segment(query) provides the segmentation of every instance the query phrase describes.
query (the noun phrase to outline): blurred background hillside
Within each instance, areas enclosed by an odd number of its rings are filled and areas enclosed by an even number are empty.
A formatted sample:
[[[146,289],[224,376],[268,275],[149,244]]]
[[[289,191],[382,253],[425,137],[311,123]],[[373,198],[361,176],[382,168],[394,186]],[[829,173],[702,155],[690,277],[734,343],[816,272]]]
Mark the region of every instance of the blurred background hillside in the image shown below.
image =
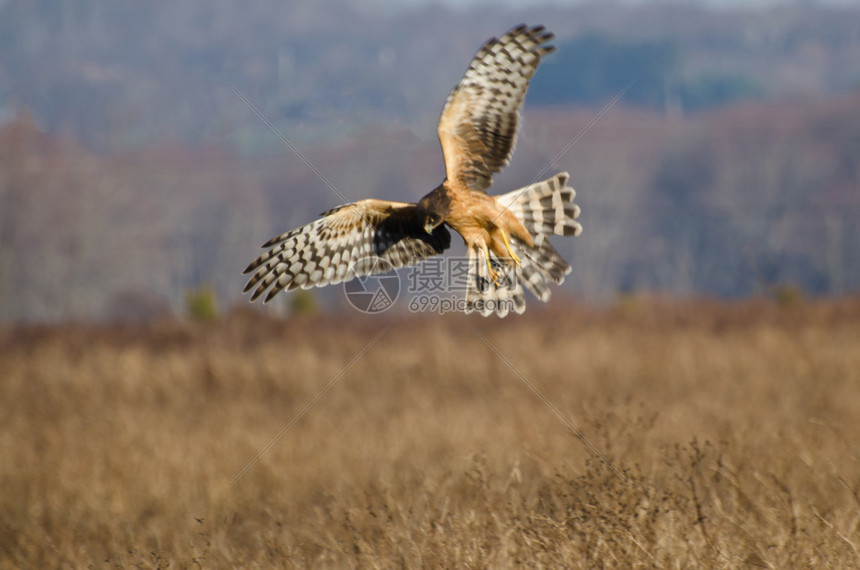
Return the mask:
[[[309,3],[204,1],[121,3],[92,0],[0,1],[0,322],[79,320],[141,320],[183,311],[189,292],[207,286],[222,308],[241,301],[242,270],[271,235],[315,219],[319,212],[343,202],[258,118],[227,84],[232,82],[350,201],[372,196],[413,201],[437,185],[445,175],[434,128],[444,99],[482,42],[520,22],[545,23],[556,35],[557,52],[546,59],[530,88],[517,151],[510,167],[495,179],[499,194],[560,170],[568,170],[583,210],[584,235],[555,243],[575,269],[559,293],[598,303],[639,292],[736,298],[788,289],[810,295],[843,295],[860,288],[860,8],[836,3],[780,2],[744,7],[711,3],[581,3],[563,5],[452,8],[442,4],[324,1]],[[565,154],[558,156],[631,81],[633,86]],[[320,291],[319,303],[334,310],[342,303],[334,292]],[[285,295],[271,311],[288,306]]]

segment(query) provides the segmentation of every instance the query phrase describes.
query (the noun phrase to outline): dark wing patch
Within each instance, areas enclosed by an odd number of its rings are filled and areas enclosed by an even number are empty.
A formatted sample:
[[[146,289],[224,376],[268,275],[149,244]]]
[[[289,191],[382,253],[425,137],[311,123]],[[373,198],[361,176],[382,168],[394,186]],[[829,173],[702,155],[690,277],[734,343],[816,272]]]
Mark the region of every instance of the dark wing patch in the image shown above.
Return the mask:
[[[554,36],[542,26],[529,27],[522,25],[511,30],[499,39],[493,38],[487,41],[476,54],[460,83],[449,94],[438,125],[438,133],[444,155],[448,180],[459,182],[473,190],[484,190],[492,184],[492,175],[507,165],[514,150],[519,124],[519,114],[529,83],[539,64],[542,56],[553,51],[555,47],[542,45]]]
[[[428,235],[416,217],[414,204],[369,199],[346,205],[324,212],[320,219],[269,240],[263,247],[270,249],[245,268],[244,273],[253,273],[243,291],[252,291],[252,302],[268,291],[265,302],[282,290],[328,285],[378,272],[410,265],[442,252],[450,246],[450,233],[442,225]]]

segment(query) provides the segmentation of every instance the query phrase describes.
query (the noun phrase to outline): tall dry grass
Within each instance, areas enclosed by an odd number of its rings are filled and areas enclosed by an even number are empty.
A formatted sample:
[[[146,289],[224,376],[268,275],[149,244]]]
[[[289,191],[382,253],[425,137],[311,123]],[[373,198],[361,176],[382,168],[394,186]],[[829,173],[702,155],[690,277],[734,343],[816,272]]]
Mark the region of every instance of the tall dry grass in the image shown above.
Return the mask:
[[[762,303],[730,305],[632,300],[612,309],[563,308],[500,322],[462,316],[339,320],[327,318],[274,321],[242,312],[215,324],[166,323],[143,328],[79,326],[5,329],[0,335],[0,560],[2,567],[421,567],[509,567],[517,565],[561,567],[846,567],[860,565],[860,300],[779,306]],[[388,331],[232,485],[231,480],[386,326]],[[629,486],[597,457],[518,375],[528,380],[625,475]]]

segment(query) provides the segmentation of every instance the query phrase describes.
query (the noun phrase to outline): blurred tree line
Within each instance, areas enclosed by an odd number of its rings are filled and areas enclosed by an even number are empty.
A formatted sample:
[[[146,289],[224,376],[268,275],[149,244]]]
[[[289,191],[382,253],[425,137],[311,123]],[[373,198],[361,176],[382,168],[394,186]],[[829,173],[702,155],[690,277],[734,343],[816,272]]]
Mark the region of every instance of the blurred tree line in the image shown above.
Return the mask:
[[[265,0],[253,3],[201,0],[118,3],[105,0],[24,0],[0,3],[0,119],[13,117],[18,108],[28,107],[42,130],[69,133],[97,152],[114,152],[165,139],[192,145],[240,137],[254,151],[264,129],[224,82],[234,82],[277,125],[299,140],[332,139],[373,123],[403,124],[418,132],[431,129],[447,92],[459,78],[481,41],[521,21],[547,23],[556,34],[558,51],[548,57],[530,92],[530,104],[602,104],[634,80],[623,102],[671,112],[692,112],[748,98],[841,93],[860,85],[860,26],[860,7],[800,3],[762,8],[709,9],[705,6],[650,3],[632,6],[598,3],[556,7],[454,9],[436,5],[405,8],[378,0],[323,0],[311,3]]]
[[[764,294],[775,288],[790,287],[811,295],[838,295],[860,290],[860,93],[852,96],[769,105],[757,102],[680,120],[657,112],[618,108],[607,114],[549,171],[569,170],[582,210],[583,236],[554,242],[575,268],[562,291],[590,301],[606,301],[625,293],[656,292],[686,296],[711,295],[728,298]],[[190,147],[167,145],[108,156],[96,155],[73,140],[41,133],[25,115],[0,129],[0,321],[83,319],[139,320],[184,311],[191,292],[206,291],[208,302],[225,309],[242,300],[242,268],[260,252],[258,245],[280,231],[306,223],[343,200],[272,135],[273,154],[247,157],[228,147]],[[388,199],[416,199],[443,179],[443,169],[437,141],[419,139],[408,131],[375,129],[332,143],[305,147],[304,153],[348,201],[371,196]],[[529,183],[594,117],[593,112],[567,107],[531,111],[512,165],[495,180],[499,193]],[[324,305],[335,308],[344,302],[336,287],[318,292]],[[290,296],[282,296],[274,310],[288,306]],[[455,242],[451,254],[462,254],[462,244]]]
[[[762,97],[765,90],[753,78],[736,73],[707,72],[691,77],[684,77],[682,51],[676,43],[664,40],[632,43],[620,42],[604,35],[589,34],[559,45],[558,53],[534,79],[531,87],[534,94],[529,101],[533,104],[557,105],[574,104],[599,105],[624,92],[624,103],[672,112],[695,111],[722,106],[741,100]]]
[[[731,297],[764,293],[774,287],[792,286],[811,294],[844,294],[860,288],[860,166],[860,101],[855,91],[860,83],[860,7],[805,4],[712,10],[702,6],[587,4],[577,6],[455,10],[434,4],[407,9],[369,1],[326,0],[310,3],[208,1],[119,3],[96,0],[23,0],[0,4],[0,320],[112,319],[139,320],[181,311],[202,290],[221,311],[240,299],[243,267],[258,254],[258,245],[282,230],[305,223],[343,201],[281,143],[225,82],[231,81],[318,167],[345,198],[417,199],[444,176],[434,128],[442,103],[481,41],[521,21],[547,23],[556,34],[558,51],[547,57],[529,90],[524,125],[513,162],[496,180],[500,192],[527,184],[541,169],[569,170],[583,209],[584,236],[557,244],[575,268],[564,289],[590,300],[608,300],[618,294],[643,291]],[[558,156],[593,120],[599,108],[633,81],[624,98],[563,156]],[[340,302],[336,291],[315,292],[329,307]]]

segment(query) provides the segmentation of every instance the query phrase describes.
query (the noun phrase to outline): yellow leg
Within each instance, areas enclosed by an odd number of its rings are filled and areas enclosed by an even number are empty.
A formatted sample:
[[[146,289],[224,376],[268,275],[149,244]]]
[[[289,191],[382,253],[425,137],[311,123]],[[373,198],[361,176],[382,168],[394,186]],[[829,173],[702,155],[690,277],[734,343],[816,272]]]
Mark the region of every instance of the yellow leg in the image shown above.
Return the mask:
[[[510,243],[506,234],[504,230],[500,229],[499,230],[508,253],[510,257],[518,267],[521,265],[521,260],[514,252],[511,247]]]
[[[485,244],[482,249],[484,255],[486,260],[490,277],[496,286],[498,287],[502,286],[499,280],[499,273],[493,269],[490,258],[488,249]]]

